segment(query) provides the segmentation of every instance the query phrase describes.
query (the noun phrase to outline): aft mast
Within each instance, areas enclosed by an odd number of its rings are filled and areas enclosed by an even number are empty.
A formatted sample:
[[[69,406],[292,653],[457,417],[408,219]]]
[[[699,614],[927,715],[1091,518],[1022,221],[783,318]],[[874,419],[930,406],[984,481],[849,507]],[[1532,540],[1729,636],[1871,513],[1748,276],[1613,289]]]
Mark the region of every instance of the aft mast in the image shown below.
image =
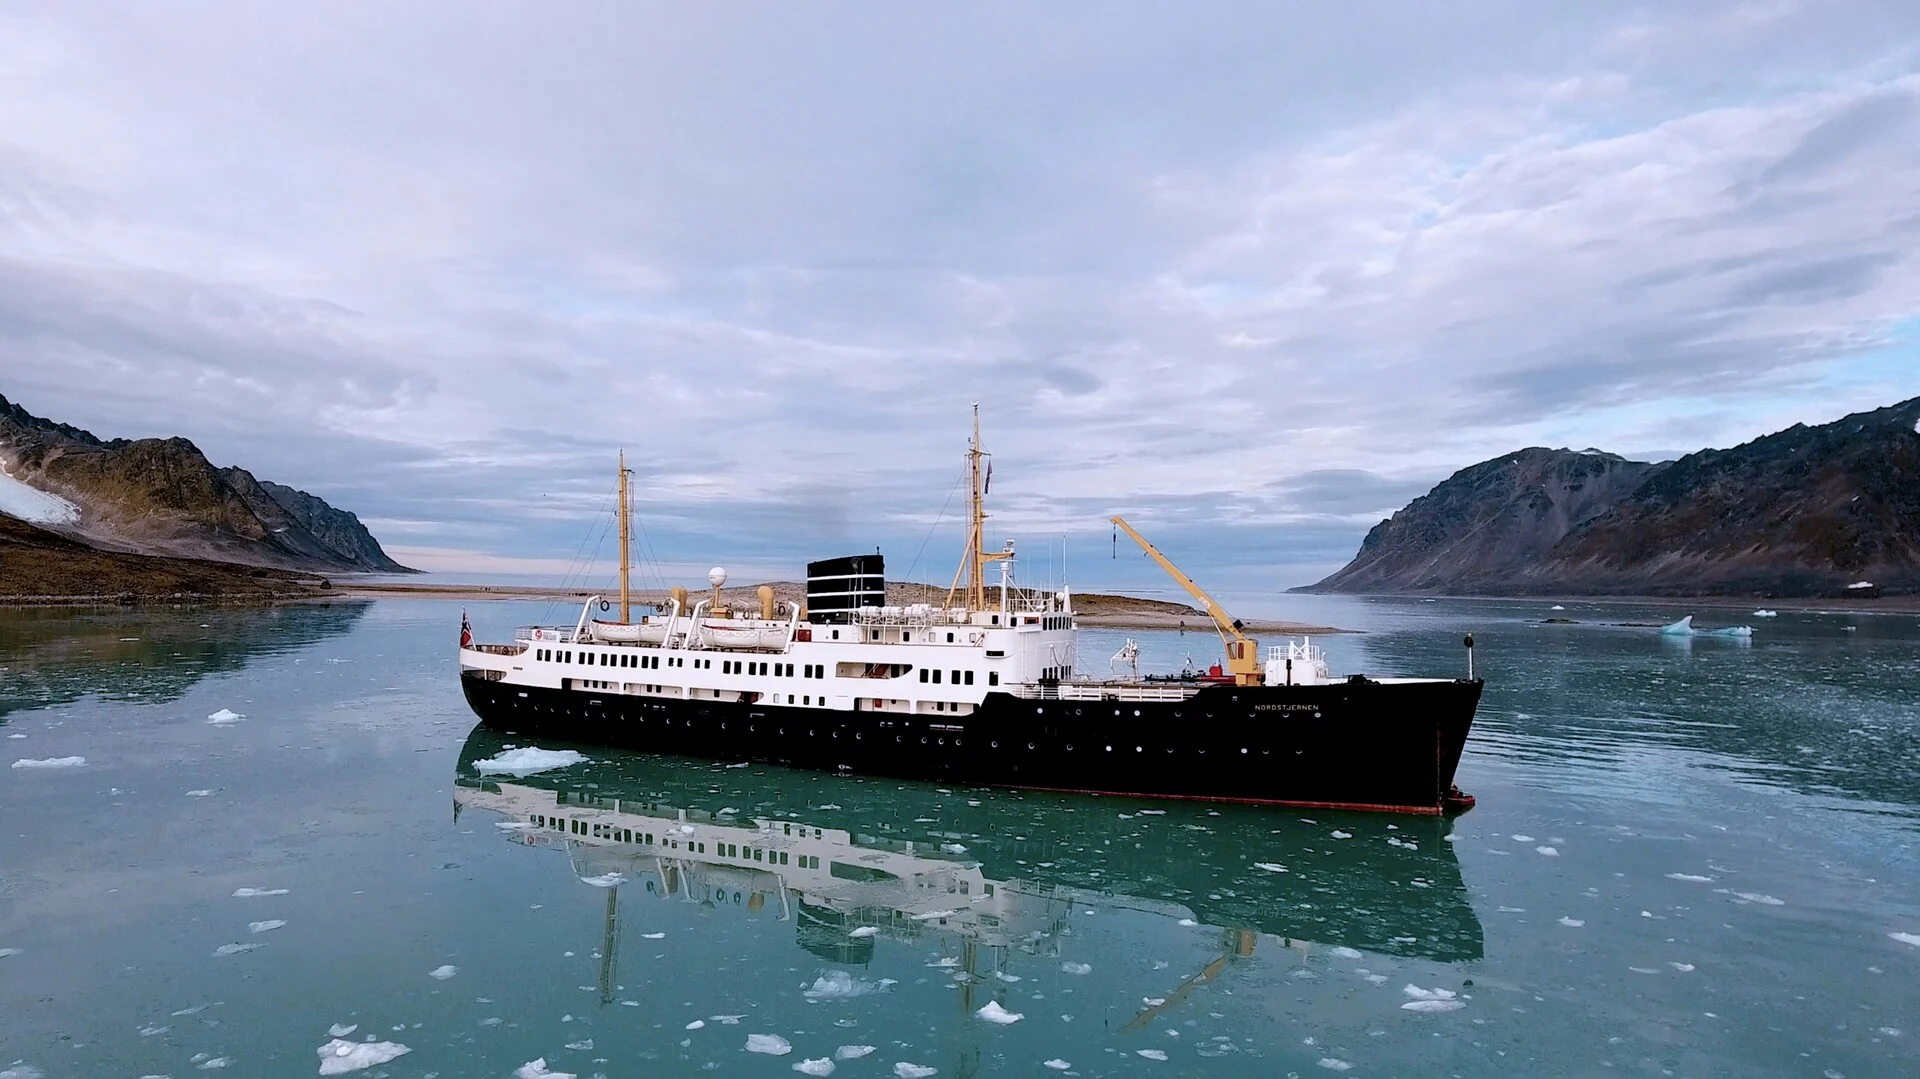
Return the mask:
[[[983,472],[982,460],[989,456],[982,448],[978,402],[973,402],[973,432],[968,451],[970,490],[970,506],[969,529],[966,551],[947,596],[946,607],[952,608],[961,577],[965,576],[967,583],[964,606],[969,612],[987,610],[985,568],[989,562],[1011,559],[1013,555],[1011,544],[1004,552],[984,552],[984,523],[987,517],[984,507],[985,486],[990,480],[990,466]]]
[[[619,454],[618,514],[619,518],[620,573],[620,623],[626,624],[630,623],[630,569],[631,511],[629,495],[629,471],[624,464],[624,449]]]

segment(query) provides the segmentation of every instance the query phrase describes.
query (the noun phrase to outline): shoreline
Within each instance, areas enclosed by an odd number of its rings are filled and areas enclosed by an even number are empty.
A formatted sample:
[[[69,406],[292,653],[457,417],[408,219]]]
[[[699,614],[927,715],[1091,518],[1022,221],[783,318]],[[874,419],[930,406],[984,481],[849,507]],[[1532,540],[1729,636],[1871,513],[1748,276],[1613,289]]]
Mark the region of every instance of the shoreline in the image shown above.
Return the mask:
[[[1463,600],[1477,602],[1536,605],[1550,608],[1554,604],[1603,606],[1636,605],[1681,610],[1738,610],[1748,612],[1763,609],[1785,612],[1852,614],[1879,613],[1899,615],[1920,614],[1920,595],[1903,595],[1864,599],[1851,599],[1843,597],[1778,597],[1768,598],[1713,596],[1520,596],[1317,593],[1313,595],[1345,595],[1358,599],[1382,599],[1406,602],[1429,600]]]

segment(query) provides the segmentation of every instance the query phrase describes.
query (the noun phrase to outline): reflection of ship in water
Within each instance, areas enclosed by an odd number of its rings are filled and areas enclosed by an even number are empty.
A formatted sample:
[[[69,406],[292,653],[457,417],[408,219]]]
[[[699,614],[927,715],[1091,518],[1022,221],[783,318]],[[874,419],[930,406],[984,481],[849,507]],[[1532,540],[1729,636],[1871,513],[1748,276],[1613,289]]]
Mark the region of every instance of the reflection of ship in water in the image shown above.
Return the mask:
[[[1134,813],[1128,800],[962,791],[831,778],[778,768],[726,768],[683,759],[594,748],[587,776],[575,770],[516,779],[476,775],[473,764],[508,748],[500,734],[480,726],[466,740],[456,779],[456,808],[485,808],[507,816],[515,842],[565,851],[576,875],[661,899],[692,901],[794,922],[799,944],[834,964],[864,964],[878,940],[960,939],[965,971],[994,969],[1005,949],[1057,955],[1061,924],[1076,904],[1193,920],[1223,931],[1223,956],[1251,953],[1260,934],[1308,951],[1319,944],[1445,961],[1478,959],[1483,938],[1440,818],[1402,823],[1360,814],[1312,819],[1251,807],[1185,807],[1154,815]],[[1331,838],[1344,825],[1351,837]]]

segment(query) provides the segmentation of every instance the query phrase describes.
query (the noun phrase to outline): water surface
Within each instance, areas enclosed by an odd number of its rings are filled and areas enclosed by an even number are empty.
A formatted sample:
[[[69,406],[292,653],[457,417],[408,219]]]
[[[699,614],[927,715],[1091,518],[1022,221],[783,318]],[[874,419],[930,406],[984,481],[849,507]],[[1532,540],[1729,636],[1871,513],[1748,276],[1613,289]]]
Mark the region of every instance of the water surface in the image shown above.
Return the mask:
[[[453,679],[456,605],[402,600],[256,611],[0,613],[0,756],[7,762],[84,756],[83,766],[0,769],[0,966],[0,1076],[315,1075],[331,1028],[411,1049],[364,1075],[509,1076],[532,1060],[578,1075],[787,1075],[848,1045],[874,1051],[835,1063],[836,1076],[961,1075],[1911,1075],[1920,1020],[1920,618],[1783,613],[1746,641],[1672,639],[1619,623],[1672,621],[1668,609],[1316,599],[1300,617],[1364,630],[1323,640],[1338,671],[1453,673],[1465,667],[1459,636],[1472,629],[1488,691],[1459,778],[1481,805],[1450,821],[937,787],[580,748],[587,763],[519,778],[474,771],[517,739],[476,729]],[[1218,654],[1208,634],[1086,632],[1080,668],[1100,671],[1127,635],[1142,641],[1142,669],[1165,671]],[[544,603],[474,606],[480,635],[551,617]]]

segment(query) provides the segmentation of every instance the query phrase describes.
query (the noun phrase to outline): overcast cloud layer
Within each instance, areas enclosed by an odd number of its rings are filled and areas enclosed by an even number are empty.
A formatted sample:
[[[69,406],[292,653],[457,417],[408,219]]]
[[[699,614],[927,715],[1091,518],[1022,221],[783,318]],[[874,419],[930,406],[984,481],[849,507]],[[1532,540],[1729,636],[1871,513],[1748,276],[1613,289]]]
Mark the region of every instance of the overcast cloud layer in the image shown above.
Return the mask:
[[[884,546],[895,574],[944,578],[958,549],[957,488],[970,400],[981,401],[995,458],[995,527],[1028,550],[1027,571],[1057,579],[1062,535],[1076,585],[1162,586],[1139,558],[1110,561],[1105,516],[1119,511],[1224,590],[1269,590],[1314,579],[1346,561],[1366,528],[1456,468],[1528,443],[1658,454],[1723,444],[1920,394],[1920,5],[1904,2],[1462,4],[1230,5],[538,5],[12,5],[0,17],[0,393],[106,436],[187,435],[213,456],[357,510],[401,560],[439,570],[563,569],[604,517],[616,447],[635,464],[651,572],[697,577],[716,560],[747,576],[796,576],[804,559]]]

